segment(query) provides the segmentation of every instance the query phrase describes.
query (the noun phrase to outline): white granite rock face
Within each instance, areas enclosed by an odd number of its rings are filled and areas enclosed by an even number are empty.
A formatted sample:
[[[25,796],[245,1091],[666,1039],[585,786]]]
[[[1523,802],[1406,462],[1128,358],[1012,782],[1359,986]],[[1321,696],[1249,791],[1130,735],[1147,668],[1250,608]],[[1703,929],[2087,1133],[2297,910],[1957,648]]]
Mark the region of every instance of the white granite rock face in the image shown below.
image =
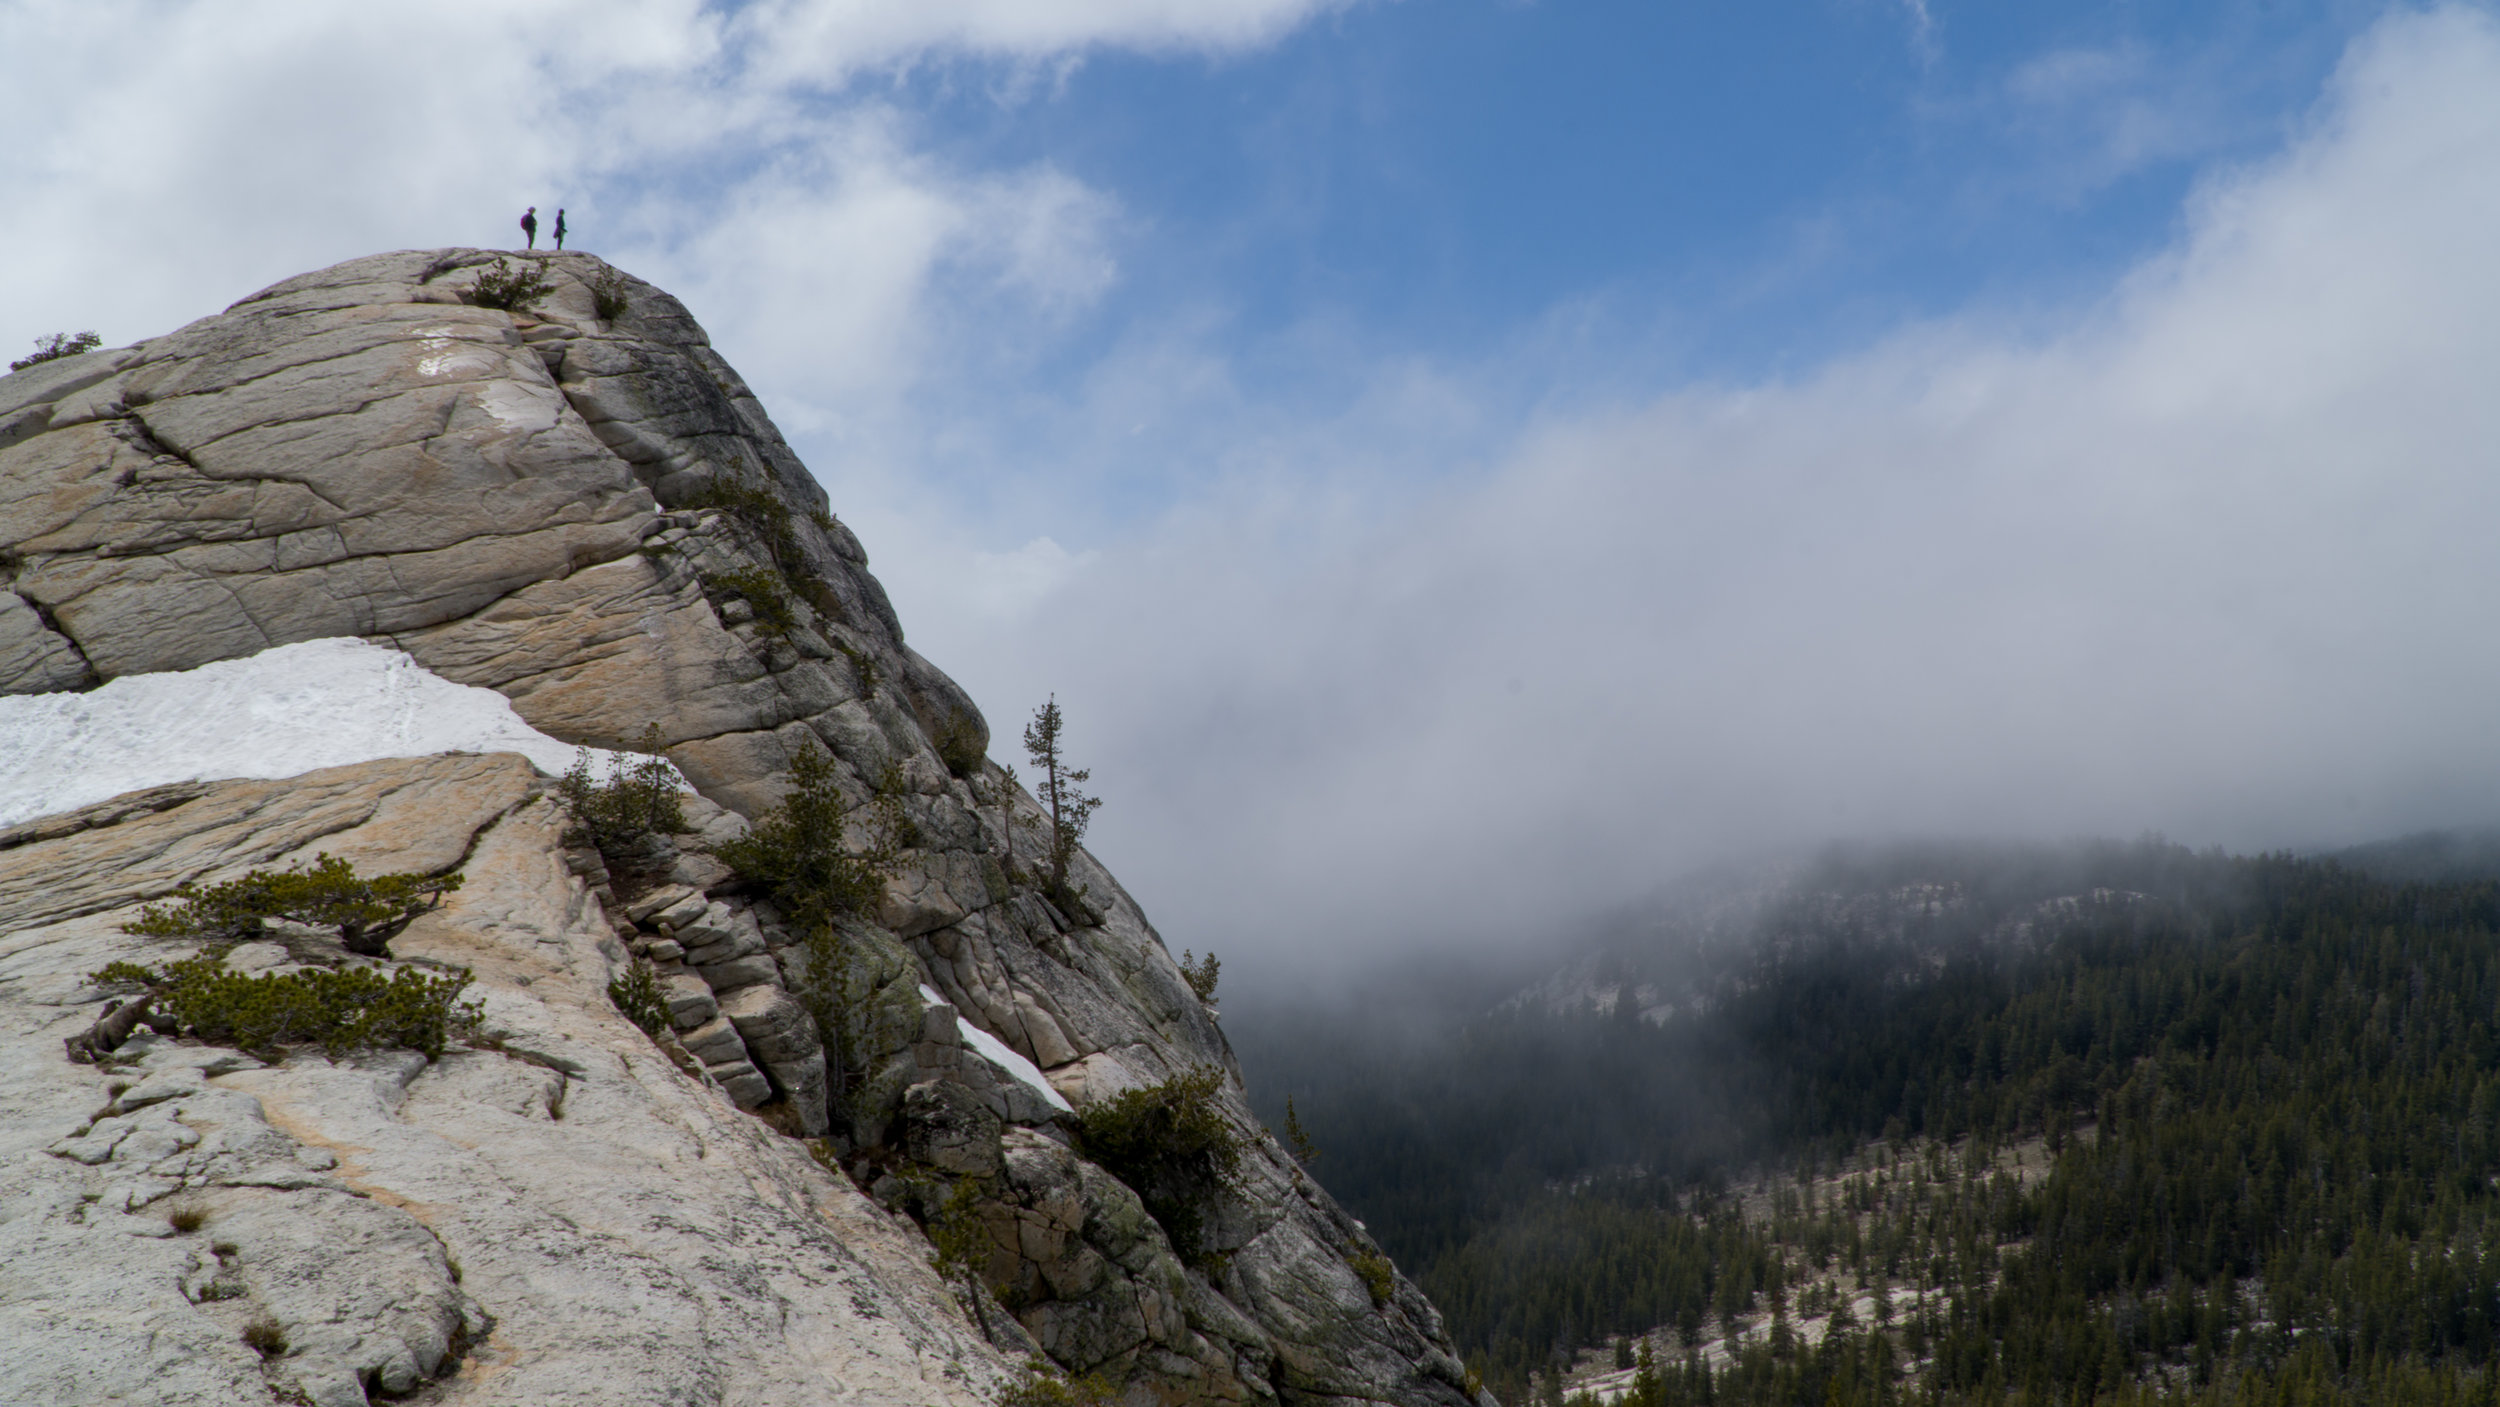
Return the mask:
[[[563,864],[559,818],[520,758],[466,757],[371,763],[280,783],[209,783],[194,800],[104,826],[0,848],[0,1364],[0,1400],[13,1404],[183,1402],[267,1405],[278,1391],[345,1407],[424,1386],[434,1403],[969,1403],[985,1399],[1004,1366],[928,1269],[926,1242],[805,1152],[682,1073],[604,998],[619,951],[599,904]],[[140,1036],[111,1070],[68,1064],[60,1044],[97,1010],[83,975],[116,957],[155,962],[180,949],[117,932],[117,922],[187,877],[309,855],[316,848],[371,864],[466,858],[467,887],[393,941],[395,958],[473,969],[494,1048],[456,1048],[434,1063],[404,1050],[333,1061],[300,1051],[275,1067],[231,1051]],[[242,1337],[255,1319],[275,1324],[288,1348],[266,1362]],[[115,878],[54,893],[45,878],[71,871]],[[176,1232],[174,1210],[201,1214],[197,1230]]]
[[[529,725],[570,744],[628,746],[650,725],[696,789],[695,833],[646,856],[654,874],[611,875],[599,855],[565,848],[538,776],[514,759],[375,765],[271,783],[170,786],[0,833],[0,995],[14,1077],[0,1095],[1,1206],[44,1207],[47,1268],[129,1242],[161,1283],[239,1285],[233,1300],[84,1276],[123,1357],[184,1353],[157,1368],[0,1367],[0,1400],[75,1401],[111,1395],[77,1371],[166,1386],[129,1400],[201,1400],[284,1373],[308,1395],[423,1376],[438,1333],[474,1347],[432,1391],[490,1401],[946,1401],[989,1385],[1002,1347],[1050,1344],[1068,1366],[1109,1373],[1134,1401],[1461,1404],[1471,1397],[1433,1307],[1406,1281],[1375,1305],[1348,1266],[1377,1248],[1250,1118],[1225,1037],[1118,881],[1080,853],[1078,913],[1047,901],[1031,876],[1047,823],[983,752],[989,729],[962,690],[910,649],[861,548],[740,379],[674,298],[626,278],[624,312],[600,318],[590,283],[615,274],[590,255],[535,255],[553,290],[524,313],[476,307],[469,291],[494,254],[450,249],[377,255],[290,280],[169,336],[0,379],[0,693],[49,692],[341,634],[392,644],[444,679],[498,690]],[[390,869],[440,871],[466,859],[471,887],[396,942],[400,956],[474,963],[503,1044],[425,1066],[307,1057],[204,1077],[211,1088],[89,1125],[106,1077],[62,1061],[59,1039],[97,1010],[75,979],[123,950],[110,916],[185,879],[311,853],[314,844]],[[257,1128],[243,1113],[182,1113],[208,1097],[255,1100],[270,1134],[339,1162],[264,1159],[414,1217],[466,1272],[447,1293],[394,1222],[340,1226],[399,1292],[388,1311],[347,1295],[330,1326],[266,1369],[238,1350],[232,1305],[293,1306],[240,1238],[234,1267],[198,1262],[191,1247],[270,1188],[256,1181],[174,1181],[180,1133]],[[846,929],[849,1038],[824,1041],[799,991],[809,960],[796,934],[707,851],[776,799],[794,753],[826,749],[854,802],[881,791],[914,837],[879,905]],[[1046,1094],[965,1044],[958,1014],[1081,1111],[1120,1092],[1208,1066],[1233,1076],[1224,1105],[1247,1144],[1240,1174],[1205,1211],[1206,1253],[1183,1257],[1076,1143]],[[1091,1189],[1068,1235],[1003,1242],[969,1294],[976,1324],[927,1275],[928,1242],[851,1189],[906,1205],[905,1179],[993,1165],[988,1118],[1023,1151],[984,1205],[1001,1227],[1068,1187]],[[670,1026],[656,1045],[616,1017],[603,992],[627,945],[656,966]],[[211,1228],[187,1237],[125,1234],[163,1223],[118,1208],[200,1197]],[[851,1177],[829,1177],[794,1137],[822,1134]],[[459,778],[461,823],[427,800]]]

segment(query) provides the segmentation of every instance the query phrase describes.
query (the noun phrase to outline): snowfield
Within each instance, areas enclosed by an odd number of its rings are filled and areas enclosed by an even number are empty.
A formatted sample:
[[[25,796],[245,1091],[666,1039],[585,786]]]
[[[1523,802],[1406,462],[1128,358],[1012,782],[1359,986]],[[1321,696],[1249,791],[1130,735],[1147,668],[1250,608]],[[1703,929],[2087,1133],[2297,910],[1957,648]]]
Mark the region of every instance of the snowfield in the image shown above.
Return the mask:
[[[494,690],[451,683],[418,666],[408,654],[350,637],[292,644],[186,671],[126,676],[88,692],[0,697],[0,827],[75,809],[125,792],[190,780],[274,779],[371,760],[459,752],[516,752],[553,775],[571,767],[578,749],[532,729]],[[600,777],[627,755],[592,749],[592,772]]]

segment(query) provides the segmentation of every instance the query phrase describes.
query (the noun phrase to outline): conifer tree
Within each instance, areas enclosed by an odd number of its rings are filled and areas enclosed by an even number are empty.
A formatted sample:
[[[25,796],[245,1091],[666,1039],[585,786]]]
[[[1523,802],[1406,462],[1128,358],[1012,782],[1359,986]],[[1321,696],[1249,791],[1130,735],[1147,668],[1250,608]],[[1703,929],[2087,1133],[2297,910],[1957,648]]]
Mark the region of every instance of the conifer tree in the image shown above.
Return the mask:
[[[1082,890],[1070,891],[1067,876],[1071,860],[1100,798],[1084,795],[1082,785],[1090,779],[1090,770],[1067,767],[1062,746],[1064,715],[1055,703],[1055,693],[1036,713],[1024,732],[1024,746],[1037,770],[1037,797],[1050,817],[1051,829],[1048,852],[1047,893],[1066,908],[1084,896]]]

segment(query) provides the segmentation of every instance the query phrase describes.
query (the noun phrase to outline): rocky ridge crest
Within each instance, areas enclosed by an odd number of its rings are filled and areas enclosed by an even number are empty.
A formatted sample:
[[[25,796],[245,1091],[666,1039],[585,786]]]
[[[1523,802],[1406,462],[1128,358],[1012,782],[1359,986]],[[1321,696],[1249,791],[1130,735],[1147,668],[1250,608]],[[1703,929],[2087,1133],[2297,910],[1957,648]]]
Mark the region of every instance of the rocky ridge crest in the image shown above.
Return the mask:
[[[1054,902],[1014,858],[1044,832],[1034,801],[985,758],[989,729],[964,691],[911,649],[861,550],[745,385],[676,300],[586,255],[381,254],[287,281],[168,336],[0,377],[0,693],[48,693],[340,635],[396,646],[445,679],[498,690],[532,726],[571,743],[630,748],[649,728],[696,791],[692,834],[656,840],[618,868],[569,829],[545,776],[510,754],[380,761],[286,780],[163,787],[0,833],[0,1267],[0,1396],[25,1401],[358,1401],[414,1391],[440,1402],[985,1401],[1019,1352],[1112,1381],[1129,1401],[1464,1403],[1472,1394],[1431,1305],[1402,1277],[1377,1278],[1378,1247],[1249,1117],[1225,1037],[1134,902],[1089,855],[1072,868],[1084,899]],[[106,1070],[65,1063],[60,1044],[98,1009],[85,975],[117,957],[160,962],[170,950],[118,925],[177,886],[324,852],[399,871],[465,867],[469,884],[394,940],[394,961],[471,966],[486,1008],[481,1040],[430,1063],[406,1053],[278,1062],[142,1035]],[[883,804],[909,843],[874,912],[843,926],[842,1028],[832,1041],[809,1005],[800,935],[710,852],[779,798],[795,755],[821,746],[855,805]],[[1177,1249],[1134,1191],[1084,1156],[1068,1112],[1204,1067],[1225,1073],[1220,1105],[1246,1152],[1204,1219],[1204,1246]],[[949,1188],[977,1226],[970,1277],[941,1281],[917,1219]],[[670,1029],[648,1040],[605,996],[631,956],[660,970]],[[549,290],[517,311],[479,305],[478,280],[502,258],[545,276]],[[231,954],[266,971],[340,959],[301,936]],[[263,1362],[228,1323],[249,1311],[283,1324],[290,1347]],[[1042,1072],[1045,1092],[975,1047],[987,1038]],[[200,1209],[206,1230],[173,1235],[170,1206]]]

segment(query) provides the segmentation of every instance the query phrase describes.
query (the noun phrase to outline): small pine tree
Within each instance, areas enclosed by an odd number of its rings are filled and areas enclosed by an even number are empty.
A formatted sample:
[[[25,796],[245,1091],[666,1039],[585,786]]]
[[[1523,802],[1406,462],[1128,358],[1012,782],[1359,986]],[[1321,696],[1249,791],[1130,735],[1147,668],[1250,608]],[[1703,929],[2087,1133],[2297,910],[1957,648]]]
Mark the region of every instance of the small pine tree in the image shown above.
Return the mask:
[[[1085,895],[1081,888],[1071,892],[1067,878],[1070,864],[1100,799],[1082,793],[1082,785],[1090,779],[1090,769],[1068,768],[1062,746],[1064,715],[1055,703],[1055,693],[1036,713],[1024,732],[1024,745],[1038,772],[1038,798],[1050,816],[1051,830],[1048,854],[1047,892],[1066,908]]]
[[[1286,1142],[1289,1150],[1298,1164],[1307,1168],[1322,1156],[1301,1124],[1292,1098],[1288,1095],[1285,1125]]]
[[[746,881],[767,889],[796,927],[806,932],[873,907],[897,862],[890,837],[880,836],[867,847],[853,848],[845,832],[851,805],[840,789],[834,762],[810,741],[793,757],[788,790],[780,804],[754,821],[747,835],[719,846],[717,854]]]
[[[1220,961],[1212,951],[1201,960],[1186,948],[1179,968],[1187,984],[1202,1002],[1211,1003],[1219,980]]]
[[[189,882],[173,891],[174,904],[147,906],[137,920],[122,925],[123,931],[134,935],[196,939],[225,943],[258,938],[271,918],[335,930],[347,952],[370,957],[389,957],[387,942],[401,927],[463,885],[460,871],[434,876],[412,873],[359,876],[349,862],[322,852],[309,868],[299,862],[284,871],[253,869],[239,879],[205,887]]]
[[[13,372],[51,361],[79,355],[100,348],[101,337],[94,331],[82,331],[75,334],[55,333],[35,339],[36,351],[28,357],[10,362],[9,369]]]
[[[589,840],[611,865],[632,858],[653,836],[684,833],[691,829],[682,811],[680,778],[665,756],[657,724],[648,724],[637,747],[639,760],[619,764],[604,781],[593,781],[588,748],[578,750],[574,766],[558,781],[558,794],[574,821],[580,839]]]

